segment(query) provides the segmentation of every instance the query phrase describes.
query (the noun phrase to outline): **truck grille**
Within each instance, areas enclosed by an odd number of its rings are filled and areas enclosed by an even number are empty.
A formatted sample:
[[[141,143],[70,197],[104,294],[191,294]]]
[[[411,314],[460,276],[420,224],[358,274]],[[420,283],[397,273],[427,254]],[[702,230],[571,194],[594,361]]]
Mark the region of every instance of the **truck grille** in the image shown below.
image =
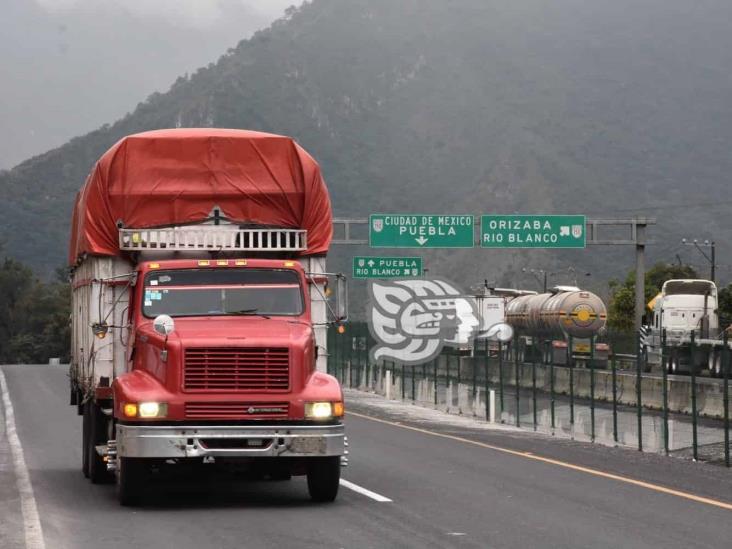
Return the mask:
[[[285,348],[246,348],[238,347],[236,348],[188,348],[185,352],[184,389],[190,391],[210,392],[223,391],[245,391],[284,392],[289,390],[289,350]]]
[[[289,407],[288,403],[263,403],[219,402],[189,402],[185,404],[185,416],[189,419],[260,419],[283,418],[288,417]]]

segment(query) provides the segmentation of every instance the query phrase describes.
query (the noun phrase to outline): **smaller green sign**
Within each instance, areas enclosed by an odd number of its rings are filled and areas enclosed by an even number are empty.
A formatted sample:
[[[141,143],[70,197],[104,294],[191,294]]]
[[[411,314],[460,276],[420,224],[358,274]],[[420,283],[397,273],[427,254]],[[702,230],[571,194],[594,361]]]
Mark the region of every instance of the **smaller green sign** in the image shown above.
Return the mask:
[[[422,258],[416,257],[353,257],[353,278],[399,278],[418,277],[423,275]]]
[[[586,219],[584,215],[482,215],[481,220],[481,247],[488,248],[586,248]]]

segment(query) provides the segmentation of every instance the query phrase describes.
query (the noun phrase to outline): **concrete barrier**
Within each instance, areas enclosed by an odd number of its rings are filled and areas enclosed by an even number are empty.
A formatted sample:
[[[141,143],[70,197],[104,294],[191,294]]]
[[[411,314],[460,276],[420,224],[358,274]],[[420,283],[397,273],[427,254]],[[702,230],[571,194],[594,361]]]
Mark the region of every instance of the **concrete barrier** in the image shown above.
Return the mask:
[[[697,411],[699,415],[714,418],[723,418],[723,386],[719,381],[709,378],[696,378]],[[691,414],[691,378],[684,376],[669,376],[667,383],[668,406],[670,412]],[[663,410],[663,379],[661,375],[644,375],[641,379],[641,401],[643,406],[650,409]],[[635,372],[617,371],[616,380],[616,396],[618,404],[635,406],[637,402],[636,385],[637,381]],[[595,399],[599,401],[612,402],[612,371],[595,369]],[[585,368],[574,368],[573,376],[574,394],[577,398],[590,399],[591,371]],[[554,367],[554,390],[556,394],[570,395],[570,369],[565,367]],[[536,370],[537,389],[546,393],[550,392],[551,367],[537,363]],[[476,367],[481,369],[481,375],[485,365],[483,358],[463,358],[461,367],[466,374],[472,377],[472,369]],[[520,386],[524,388],[532,388],[532,365],[521,364],[519,368]],[[505,386],[515,386],[515,363],[505,363],[503,367],[504,382]],[[498,364],[491,360],[488,369],[491,384],[498,384],[500,375]]]
[[[456,384],[456,358],[452,359],[451,381],[448,386],[444,387],[445,363],[441,356],[439,367],[441,383],[436,407],[435,402],[435,387],[430,367],[425,380],[420,377],[421,367],[417,367],[419,379],[415,379],[415,403],[443,410],[450,413],[486,418],[486,387],[477,386],[474,393],[472,385],[473,368],[478,368],[477,377],[482,383],[485,361],[482,357],[476,358],[462,357],[460,369],[463,383]],[[394,375],[381,365],[374,365],[367,376],[364,368],[352,377],[354,388],[370,390],[392,399],[401,400],[402,386],[401,371],[397,370]],[[702,417],[723,418],[723,386],[719,381],[708,378],[696,378],[697,413]],[[688,376],[670,376],[667,380],[667,393],[669,412],[691,414],[691,382]],[[663,376],[645,374],[641,379],[641,400],[643,407],[654,410],[663,410]],[[635,372],[619,370],[616,375],[616,397],[618,405],[635,406],[637,402]],[[611,371],[595,369],[595,401],[611,403],[613,398]],[[573,373],[574,396],[579,399],[590,399],[590,369],[577,367]],[[554,390],[556,395],[570,395],[570,370],[565,367],[554,367]],[[551,366],[536,364],[536,385],[539,392],[547,394],[551,391],[550,382]],[[520,387],[528,389],[532,388],[532,365],[523,364],[519,366]],[[506,362],[503,366],[503,378],[505,388],[515,387],[515,364]],[[498,362],[492,359],[488,365],[489,384],[494,388],[498,387],[500,375]],[[404,391],[406,397],[410,400],[412,390],[411,371],[407,367]],[[346,386],[351,378],[351,366],[345,366]]]

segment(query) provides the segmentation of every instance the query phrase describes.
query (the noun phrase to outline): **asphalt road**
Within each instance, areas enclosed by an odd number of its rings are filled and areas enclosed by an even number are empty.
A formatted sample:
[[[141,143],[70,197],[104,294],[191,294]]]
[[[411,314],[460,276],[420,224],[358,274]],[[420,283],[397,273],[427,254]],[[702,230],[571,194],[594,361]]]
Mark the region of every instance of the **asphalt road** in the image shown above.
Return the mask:
[[[378,399],[351,396],[347,426],[351,448],[351,462],[343,478],[393,501],[383,503],[344,487],[334,504],[311,504],[303,478],[285,482],[243,482],[225,474],[212,474],[194,481],[176,476],[156,488],[158,494],[138,509],[120,508],[112,486],[92,486],[80,473],[81,420],[67,403],[66,369],[47,366],[3,366],[47,549],[99,547],[122,548],[312,547],[317,548],[360,547],[664,547],[728,547],[732,540],[732,507],[713,503],[732,503],[732,472],[723,468],[624,450],[553,440],[545,436],[486,429],[466,420],[441,420],[437,412],[405,414],[401,406],[374,406]],[[0,548],[23,547],[23,518],[3,418],[0,427]],[[691,499],[683,494],[710,499],[711,503]],[[644,483],[626,483],[625,477]]]

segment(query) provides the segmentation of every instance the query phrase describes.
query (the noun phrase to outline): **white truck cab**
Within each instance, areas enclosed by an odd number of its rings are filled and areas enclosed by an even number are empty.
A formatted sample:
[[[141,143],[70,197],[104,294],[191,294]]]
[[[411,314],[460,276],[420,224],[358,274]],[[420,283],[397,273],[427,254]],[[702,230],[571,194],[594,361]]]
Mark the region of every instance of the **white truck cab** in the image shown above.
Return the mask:
[[[652,329],[660,335],[666,329],[667,343],[689,337],[693,330],[697,338],[717,338],[719,331],[719,322],[716,284],[712,281],[697,279],[676,279],[665,281],[660,295],[655,300],[653,307]]]

